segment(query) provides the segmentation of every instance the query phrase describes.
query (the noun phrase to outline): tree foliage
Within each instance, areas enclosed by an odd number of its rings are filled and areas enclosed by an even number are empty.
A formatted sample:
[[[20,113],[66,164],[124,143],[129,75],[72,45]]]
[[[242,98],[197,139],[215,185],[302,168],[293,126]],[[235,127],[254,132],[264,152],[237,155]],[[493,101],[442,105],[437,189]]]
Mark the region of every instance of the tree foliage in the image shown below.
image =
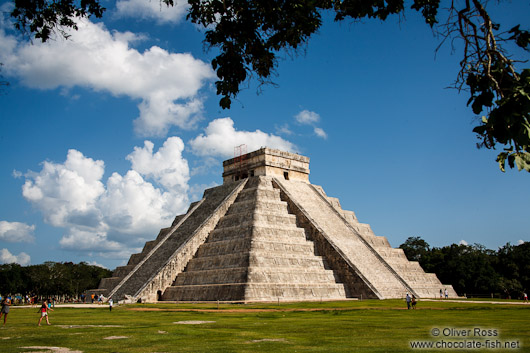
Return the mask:
[[[56,262],[45,262],[44,264],[28,266],[24,267],[17,264],[8,264],[0,265],[0,293],[4,295],[18,293],[42,296],[63,295],[76,297],[87,290],[97,288],[101,279],[111,276],[112,272],[108,270],[98,266],[89,265],[83,262],[76,264],[69,262],[62,263]]]
[[[67,32],[63,29],[68,28],[78,29],[74,18],[89,17],[93,15],[98,18],[102,17],[105,8],[101,6],[100,0],[13,0],[15,6],[10,16],[15,19],[15,28],[25,34],[34,34],[35,38],[39,39],[45,42],[57,31],[64,37],[68,37]]]
[[[404,243],[399,246],[399,248],[403,249],[405,254],[409,260],[418,261],[426,255],[430,247],[428,243],[424,240],[419,237],[409,237]]]
[[[473,130],[481,141],[477,146],[493,149],[499,144],[504,146],[504,150],[496,158],[501,170],[505,171],[506,161],[511,168],[530,171],[530,69],[517,69],[517,63],[508,53],[505,44],[518,47],[528,52],[530,48],[530,33],[519,25],[507,30],[493,20],[486,9],[487,0],[454,0],[446,3],[441,0],[413,0],[410,7],[421,14],[427,24],[449,41],[459,40],[463,42],[461,68],[455,80],[455,88],[468,90],[471,96],[468,102],[474,114],[482,116]],[[371,18],[385,20],[389,15],[403,14],[405,10],[405,0],[271,0],[267,1],[251,0],[189,0],[188,20],[205,28],[205,43],[210,47],[219,48],[219,54],[210,62],[219,79],[215,82],[221,108],[229,108],[243,85],[249,78],[254,77],[262,84],[270,83],[278,63],[278,55],[284,51],[295,51],[308,42],[310,38],[322,25],[322,13],[333,12],[337,21]],[[15,6],[12,15],[16,20],[15,26],[22,31],[28,31],[45,42],[56,29],[65,36],[64,27],[77,28],[71,17],[102,16],[104,9],[100,4],[100,0],[14,0]],[[176,0],[158,0],[168,6],[173,6]],[[441,12],[447,16],[447,20],[440,23]]]
[[[442,283],[452,284],[458,294],[487,295],[494,293],[500,294],[505,297],[519,298],[522,292],[530,290],[530,243],[526,242],[517,246],[507,244],[496,251],[490,250],[479,244],[470,245],[454,244],[448,246],[431,248],[421,237],[410,237],[399,247],[403,249],[408,259],[418,261],[424,270],[436,274]]]

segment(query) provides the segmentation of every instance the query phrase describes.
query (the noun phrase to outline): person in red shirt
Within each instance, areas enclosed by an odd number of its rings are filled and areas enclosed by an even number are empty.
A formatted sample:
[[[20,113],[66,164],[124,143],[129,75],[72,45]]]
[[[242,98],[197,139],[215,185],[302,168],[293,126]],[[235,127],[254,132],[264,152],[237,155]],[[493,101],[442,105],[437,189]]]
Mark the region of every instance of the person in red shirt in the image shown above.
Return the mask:
[[[41,317],[40,317],[38,322],[38,326],[41,326],[41,322],[44,317],[46,317],[46,321],[48,325],[52,325],[49,322],[48,315],[48,311],[53,311],[53,309],[49,308],[47,304],[47,300],[44,300],[40,309]]]

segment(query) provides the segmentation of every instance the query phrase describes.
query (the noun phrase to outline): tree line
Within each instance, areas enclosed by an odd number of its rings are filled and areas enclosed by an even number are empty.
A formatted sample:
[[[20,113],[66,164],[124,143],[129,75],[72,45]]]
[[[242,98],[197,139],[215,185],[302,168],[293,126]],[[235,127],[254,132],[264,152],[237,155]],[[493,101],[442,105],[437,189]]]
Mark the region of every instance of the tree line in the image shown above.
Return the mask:
[[[409,237],[404,243],[399,246],[405,253],[409,260],[418,262],[426,272],[435,273],[443,284],[451,284],[459,295],[476,296],[492,296],[506,298],[521,298],[523,293],[530,289],[530,242],[525,242],[519,245],[512,245],[508,243],[497,250],[490,250],[479,244],[470,245],[456,244],[440,247],[432,247],[424,240],[419,237]]]
[[[17,294],[44,297],[61,296],[73,298],[77,298],[87,290],[97,288],[101,279],[112,275],[112,271],[98,266],[90,265],[84,262],[77,264],[70,262],[46,262],[43,264],[27,266],[22,266],[16,263],[0,265],[0,293],[4,296],[9,294],[13,295]]]

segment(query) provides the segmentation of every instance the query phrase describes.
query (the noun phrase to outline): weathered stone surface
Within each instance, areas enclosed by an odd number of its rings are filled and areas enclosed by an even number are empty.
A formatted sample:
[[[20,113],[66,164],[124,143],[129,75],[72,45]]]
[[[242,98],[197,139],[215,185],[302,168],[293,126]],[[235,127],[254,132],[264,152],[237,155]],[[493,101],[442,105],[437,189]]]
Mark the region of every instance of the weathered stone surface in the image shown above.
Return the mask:
[[[288,213],[287,203],[280,200],[280,191],[273,188],[271,177],[252,177],[228,211],[188,265],[185,271],[178,275],[173,286],[167,289],[163,296],[163,300],[207,300],[203,292],[213,293],[210,301],[216,297],[233,301],[296,300],[342,299],[345,297],[344,285],[337,283],[337,276],[330,270],[322,257],[315,255],[314,245],[306,239],[305,231],[297,226],[296,216]]]

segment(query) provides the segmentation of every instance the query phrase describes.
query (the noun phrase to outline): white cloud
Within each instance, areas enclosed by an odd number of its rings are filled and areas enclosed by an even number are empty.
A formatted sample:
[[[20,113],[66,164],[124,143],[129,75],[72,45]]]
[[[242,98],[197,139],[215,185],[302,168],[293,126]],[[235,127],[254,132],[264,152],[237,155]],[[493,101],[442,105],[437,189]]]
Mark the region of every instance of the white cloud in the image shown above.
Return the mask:
[[[16,222],[0,221],[0,240],[10,242],[32,242],[36,239],[33,234],[35,229],[35,225],[28,225],[24,223]]]
[[[314,112],[306,110],[303,110],[295,116],[296,121],[301,124],[313,125],[314,124],[320,121],[320,115]]]
[[[128,157],[133,167],[123,176],[114,172],[105,183],[102,179],[104,174],[104,163],[84,156],[80,151],[70,150],[64,163],[44,162],[41,172],[30,172],[26,174],[26,181],[23,187],[23,196],[41,211],[46,221],[54,226],[63,228],[67,231],[59,243],[63,249],[86,252],[103,252],[123,255],[131,252],[131,248],[148,239],[153,239],[161,228],[170,225],[176,214],[185,211],[188,204],[187,196],[189,173],[188,163],[181,155],[184,145],[178,137],[173,137],[166,140],[162,147],[155,153],[153,143],[145,140],[143,148],[136,147]],[[161,187],[156,187],[143,177],[149,178],[159,183]]]
[[[176,137],[170,137],[164,143],[157,153],[153,154],[153,143],[145,140],[143,148],[135,147],[133,152],[126,157],[132,164],[132,169],[148,177],[151,177],[165,187],[165,188],[178,191],[186,191],[188,186],[189,174],[189,169],[187,160],[182,157],[182,152],[184,149],[184,144],[180,138]]]
[[[123,247],[119,243],[108,240],[106,233],[102,232],[100,233],[94,230],[90,231],[83,230],[75,227],[69,228],[69,233],[62,237],[59,243],[63,249],[79,251],[118,251]]]
[[[325,131],[323,129],[316,127],[314,129],[314,133],[319,137],[324,138],[322,139],[327,139],[327,135]]]
[[[79,217],[92,214],[96,211],[96,200],[106,191],[101,181],[104,171],[104,161],[95,161],[84,156],[81,152],[74,150],[69,150],[64,164],[58,164],[51,162],[43,162],[43,167],[40,173],[28,173],[23,188],[23,196],[37,206],[43,213],[46,221],[54,226],[62,227],[67,226],[69,216],[75,215]],[[96,214],[96,223],[98,217]]]
[[[107,190],[105,194],[100,200],[99,206],[104,216],[105,223],[111,228],[109,232],[111,236],[122,242],[127,242],[130,234],[141,236],[150,235],[156,232],[161,228],[170,225],[177,213],[184,210],[188,202],[187,194],[167,192],[155,187],[150,183],[144,180],[140,174],[133,170],[129,170],[124,177],[117,173],[113,173],[107,182]]]
[[[108,267],[96,262],[97,261],[90,261],[92,262],[88,262],[87,264],[92,266],[96,266],[106,269],[108,269]]]
[[[120,17],[129,17],[137,19],[142,19],[146,20],[153,19],[160,23],[178,23],[183,19],[189,6],[187,1],[176,0],[174,6],[167,6],[159,0],[120,0],[116,2],[117,14]]]
[[[303,110],[295,116],[295,120],[300,124],[305,125],[309,125],[313,127],[314,134],[320,138],[327,139],[327,135],[325,131],[321,128],[315,125],[320,121],[320,116],[318,113],[306,110]]]
[[[525,241],[521,239],[519,241],[518,239],[517,245],[521,245],[525,243]]]
[[[463,245],[467,246],[468,244],[468,242],[464,240],[461,240],[459,243],[459,245]]]
[[[279,134],[288,135],[292,135],[293,133],[290,129],[288,124],[284,124],[281,126],[275,126],[276,133]]]
[[[294,144],[277,136],[263,132],[259,130],[253,131],[237,131],[234,127],[234,122],[229,118],[222,118],[211,121],[205,130],[205,133],[198,136],[189,143],[194,154],[202,156],[217,156],[226,158],[234,156],[234,147],[246,143],[248,152],[256,150],[262,147],[267,147],[280,149],[286,151],[296,152],[297,148]]]
[[[0,27],[0,62],[4,62],[3,73],[7,76],[18,77],[26,86],[40,89],[71,88],[77,86],[85,87],[98,91],[108,92],[116,96],[127,96],[133,99],[140,99],[138,116],[134,123],[137,134],[148,136],[164,136],[172,125],[185,129],[194,127],[196,122],[202,118],[203,103],[198,91],[215,76],[209,64],[194,58],[190,53],[171,53],[157,46],[153,46],[141,53],[137,50],[130,47],[131,43],[145,39],[130,32],[109,32],[102,23],[95,24],[87,20],[78,22],[79,31],[70,31],[71,37],[67,40],[60,38],[43,43],[36,41],[32,44],[23,41],[17,42],[15,37],[7,35]]]
[[[29,255],[23,252],[19,253],[18,255],[14,255],[9,252],[9,250],[4,248],[0,250],[0,263],[5,264],[17,263],[20,265],[24,266],[29,265],[31,260]]]

